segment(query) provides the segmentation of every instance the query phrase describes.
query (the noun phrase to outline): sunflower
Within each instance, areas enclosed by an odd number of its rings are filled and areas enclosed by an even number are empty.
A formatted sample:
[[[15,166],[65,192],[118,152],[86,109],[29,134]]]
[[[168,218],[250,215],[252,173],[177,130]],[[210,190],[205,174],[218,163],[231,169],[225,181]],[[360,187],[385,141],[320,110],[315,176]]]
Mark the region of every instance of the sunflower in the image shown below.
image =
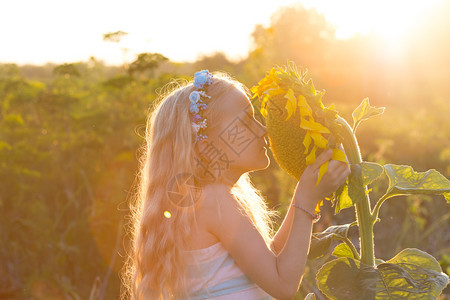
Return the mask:
[[[333,106],[325,108],[322,102],[323,91],[316,91],[311,79],[306,80],[308,74],[306,70],[299,73],[295,64],[291,63],[284,67],[273,67],[257,85],[250,89],[254,94],[253,99],[257,97],[261,104],[260,112],[265,119],[270,146],[275,159],[282,169],[298,180],[307,166],[313,163],[318,155],[324,150],[330,147],[333,151],[332,159],[347,162],[344,152],[338,146],[342,140],[340,133],[341,125],[336,122],[338,115]],[[319,168],[318,184],[328,168],[328,161]],[[319,212],[322,200],[317,205],[315,212]]]

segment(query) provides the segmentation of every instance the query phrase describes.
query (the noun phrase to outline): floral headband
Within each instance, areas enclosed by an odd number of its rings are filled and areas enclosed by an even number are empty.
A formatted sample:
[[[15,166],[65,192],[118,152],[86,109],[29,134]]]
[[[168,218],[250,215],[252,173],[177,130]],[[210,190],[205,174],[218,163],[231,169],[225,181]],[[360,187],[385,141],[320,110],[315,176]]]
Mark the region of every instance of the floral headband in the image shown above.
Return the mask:
[[[207,128],[206,122],[206,118],[202,120],[200,113],[199,115],[200,110],[204,110],[209,107],[201,100],[211,99],[211,97],[206,94],[204,90],[205,86],[209,86],[212,82],[213,75],[207,70],[202,70],[202,71],[195,73],[193,85],[196,87],[196,90],[190,93],[189,97],[190,101],[190,111],[193,115],[192,120],[192,126],[196,134],[196,141],[200,141],[208,137],[205,135],[199,134],[199,130]]]

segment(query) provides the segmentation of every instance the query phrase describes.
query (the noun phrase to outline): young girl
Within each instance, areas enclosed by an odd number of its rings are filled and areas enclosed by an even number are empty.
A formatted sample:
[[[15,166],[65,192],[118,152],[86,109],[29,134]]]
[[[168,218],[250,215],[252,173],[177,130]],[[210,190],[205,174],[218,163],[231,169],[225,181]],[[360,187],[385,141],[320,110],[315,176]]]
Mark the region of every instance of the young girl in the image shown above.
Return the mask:
[[[254,118],[254,110],[248,96],[248,90],[240,83],[221,73],[212,74],[205,70],[195,74],[194,82],[178,83],[153,109],[147,122],[146,145],[142,158],[138,192],[132,209],[133,235],[133,251],[125,276],[127,289],[133,299],[292,299],[300,286],[309,248],[315,207],[318,201],[332,193],[344,182],[350,171],[345,164],[331,159],[331,151],[327,150],[317,157],[315,163],[307,167],[297,185],[287,214],[279,230],[274,235],[272,218],[277,212],[269,210],[258,190],[252,185],[248,172],[266,168],[270,162],[267,155],[266,128]],[[316,182],[320,165],[330,160],[328,170],[316,187]]]

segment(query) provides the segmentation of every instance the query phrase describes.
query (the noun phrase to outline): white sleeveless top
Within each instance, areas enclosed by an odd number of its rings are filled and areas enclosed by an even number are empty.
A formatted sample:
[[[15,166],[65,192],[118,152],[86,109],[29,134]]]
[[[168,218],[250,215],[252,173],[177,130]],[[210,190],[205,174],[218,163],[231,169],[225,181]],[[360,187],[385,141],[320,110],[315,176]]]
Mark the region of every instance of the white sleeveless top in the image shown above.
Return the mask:
[[[221,241],[209,247],[190,251],[186,251],[190,258],[192,263],[188,265],[188,279],[190,286],[190,299],[194,300],[201,299],[230,300],[273,300],[274,298],[268,294],[248,278],[236,264],[234,260],[228,252],[223,246]]]

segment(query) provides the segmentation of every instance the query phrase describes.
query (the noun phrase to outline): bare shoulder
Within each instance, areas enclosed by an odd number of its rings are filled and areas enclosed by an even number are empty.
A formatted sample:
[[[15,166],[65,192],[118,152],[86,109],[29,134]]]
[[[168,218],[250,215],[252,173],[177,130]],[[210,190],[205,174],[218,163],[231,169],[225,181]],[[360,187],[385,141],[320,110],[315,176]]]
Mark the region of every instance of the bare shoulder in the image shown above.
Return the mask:
[[[202,201],[200,210],[201,214],[206,226],[206,230],[211,233],[215,235],[214,232],[219,220],[221,213],[221,207],[224,202],[233,201],[231,192],[227,186],[220,184],[209,184],[203,188],[201,197]]]
[[[233,211],[239,211],[241,215],[247,217],[246,213],[244,211],[239,204],[238,201],[232,193],[229,187],[223,184],[211,184],[204,187],[202,198],[202,210],[209,216],[209,220],[208,225],[209,225],[209,229],[214,230],[213,228],[221,225],[226,224],[227,218],[234,216],[225,214],[231,209]]]
[[[223,215],[223,213],[227,213],[227,211],[231,209],[240,211],[240,206],[228,186],[221,184],[210,184],[205,187],[203,191],[204,194],[202,207],[205,212],[206,210],[208,217],[208,230],[213,231],[217,231],[220,226],[227,223],[224,221],[230,221],[225,218],[233,217],[229,215]],[[243,216],[244,214],[242,211],[241,213]]]

